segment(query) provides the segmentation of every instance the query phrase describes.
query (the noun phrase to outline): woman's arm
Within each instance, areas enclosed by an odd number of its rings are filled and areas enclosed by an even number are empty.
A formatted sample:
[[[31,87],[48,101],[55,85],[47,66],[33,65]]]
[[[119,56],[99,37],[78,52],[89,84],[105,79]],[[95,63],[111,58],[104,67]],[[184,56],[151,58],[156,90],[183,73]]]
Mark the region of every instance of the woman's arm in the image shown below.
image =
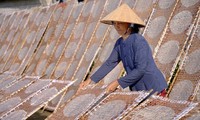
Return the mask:
[[[115,46],[112,51],[110,56],[109,57],[101,67],[88,79],[82,82],[79,86],[78,92],[79,91],[84,88],[88,85],[93,81],[96,83],[98,82],[105,76],[119,63],[120,59],[119,54],[116,47],[117,47],[117,41],[115,45]]]
[[[107,75],[110,71],[116,67],[116,66],[120,61],[120,59],[118,51],[114,48],[109,57],[101,67],[91,76],[91,80],[95,82],[96,83],[98,82]]]

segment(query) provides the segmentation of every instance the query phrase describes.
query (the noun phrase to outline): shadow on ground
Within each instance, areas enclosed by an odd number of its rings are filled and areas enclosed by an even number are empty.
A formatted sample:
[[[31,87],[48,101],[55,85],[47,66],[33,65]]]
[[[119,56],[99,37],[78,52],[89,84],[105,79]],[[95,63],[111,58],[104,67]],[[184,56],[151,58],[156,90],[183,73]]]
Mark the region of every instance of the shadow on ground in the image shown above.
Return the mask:
[[[39,110],[36,112],[26,120],[43,120],[47,118],[52,112],[48,111],[45,110],[44,112],[41,108],[40,110]]]

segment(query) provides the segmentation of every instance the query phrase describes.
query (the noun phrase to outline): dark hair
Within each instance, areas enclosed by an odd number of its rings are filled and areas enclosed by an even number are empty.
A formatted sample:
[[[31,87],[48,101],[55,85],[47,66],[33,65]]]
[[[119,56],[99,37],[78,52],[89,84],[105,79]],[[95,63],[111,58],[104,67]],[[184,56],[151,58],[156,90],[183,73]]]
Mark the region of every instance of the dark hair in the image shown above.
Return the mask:
[[[140,25],[136,24],[132,25],[134,26],[130,26],[131,30],[131,34],[135,33],[139,33],[139,31]]]

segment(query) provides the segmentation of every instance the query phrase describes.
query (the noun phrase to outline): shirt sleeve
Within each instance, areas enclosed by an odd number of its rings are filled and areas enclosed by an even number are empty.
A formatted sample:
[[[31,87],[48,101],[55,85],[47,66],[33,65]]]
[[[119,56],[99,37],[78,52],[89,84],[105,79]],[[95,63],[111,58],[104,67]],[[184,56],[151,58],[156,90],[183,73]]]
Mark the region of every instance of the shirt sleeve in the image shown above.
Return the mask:
[[[149,47],[147,42],[146,42],[143,37],[142,39],[135,40],[138,41],[134,43],[135,45],[134,44],[135,50],[134,48],[135,53],[135,57],[134,64],[135,68],[133,70],[123,77],[122,76],[119,80],[118,78],[118,82],[122,88],[125,88],[132,85],[137,83],[141,78],[144,74],[146,70],[148,62]]]
[[[118,51],[116,45],[115,46],[111,53],[109,57],[99,69],[90,77],[92,81],[94,81],[96,83],[98,82],[106,76],[112,69],[116,67],[116,66],[120,61],[120,59]]]

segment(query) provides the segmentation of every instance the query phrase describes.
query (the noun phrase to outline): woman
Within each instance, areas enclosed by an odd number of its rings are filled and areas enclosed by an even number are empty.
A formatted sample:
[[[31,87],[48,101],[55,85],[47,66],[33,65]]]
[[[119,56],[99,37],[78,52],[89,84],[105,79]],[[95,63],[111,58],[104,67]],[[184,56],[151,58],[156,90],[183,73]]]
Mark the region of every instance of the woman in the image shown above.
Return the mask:
[[[121,37],[117,40],[110,56],[102,66],[88,79],[80,84],[79,90],[85,87],[93,81],[96,83],[98,82],[105,76],[121,61],[122,62],[127,74],[125,76],[118,79],[109,84],[106,89],[107,93],[114,92],[119,85],[123,88],[129,87],[131,91],[132,90],[140,91],[143,90],[153,90],[153,93],[156,92],[160,93],[164,97],[166,93],[165,89],[167,88],[167,83],[159,69],[157,67],[153,59],[152,55],[151,50],[145,38],[138,34],[139,27],[144,27],[145,25],[143,22],[128,5],[124,4],[112,12],[100,21],[106,24],[114,25],[114,27],[118,33]]]

